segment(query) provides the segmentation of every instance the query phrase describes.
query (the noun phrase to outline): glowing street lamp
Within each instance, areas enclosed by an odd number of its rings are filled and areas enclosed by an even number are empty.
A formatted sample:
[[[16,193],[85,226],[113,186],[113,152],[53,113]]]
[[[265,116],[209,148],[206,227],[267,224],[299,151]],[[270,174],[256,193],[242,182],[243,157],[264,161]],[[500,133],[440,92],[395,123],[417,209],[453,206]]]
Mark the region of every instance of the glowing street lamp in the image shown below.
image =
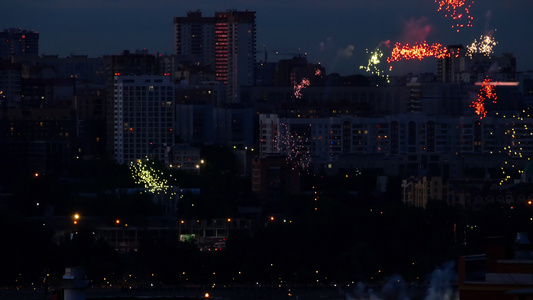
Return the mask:
[[[78,224],[79,218],[80,220],[80,215],[77,213],[76,213],[72,216],[73,222],[73,224],[76,224],[74,225]]]

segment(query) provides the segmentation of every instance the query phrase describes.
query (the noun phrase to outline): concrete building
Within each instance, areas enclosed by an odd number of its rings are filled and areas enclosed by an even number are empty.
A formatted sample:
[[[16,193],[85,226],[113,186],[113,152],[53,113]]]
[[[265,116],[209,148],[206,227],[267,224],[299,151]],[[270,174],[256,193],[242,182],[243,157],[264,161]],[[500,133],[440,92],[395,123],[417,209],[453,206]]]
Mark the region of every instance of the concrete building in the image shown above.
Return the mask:
[[[261,201],[265,203],[266,202],[278,201],[287,196],[300,193],[301,191],[301,178],[299,170],[293,169],[285,157],[276,156],[262,158],[256,157],[252,159],[252,192],[256,193]]]
[[[0,32],[0,58],[8,58],[14,56],[35,57],[39,55],[39,33],[35,31],[31,30],[18,29],[10,28]]]
[[[169,154],[169,169],[177,169],[191,172],[196,174],[200,174],[200,166],[202,163],[200,156],[200,150],[201,149],[184,145],[174,145]]]
[[[206,145],[224,145],[232,147],[245,148],[251,148],[254,144],[254,131],[256,127],[254,115],[252,108],[239,105],[234,105],[221,107],[217,107],[211,104],[193,104],[191,105],[181,104],[176,106],[176,117],[177,137],[180,142],[186,143],[197,146]]]
[[[79,86],[76,91],[76,95],[74,99],[74,109],[76,113],[77,121],[76,152],[78,157],[82,159],[87,159],[95,157],[104,157],[106,153],[106,145],[105,143],[107,135],[106,128],[106,90],[105,86],[97,86],[88,85],[84,86]]]
[[[516,80],[516,59],[511,53],[504,53],[498,57],[484,53],[471,53],[467,56],[468,49],[460,45],[451,45],[447,47],[450,55],[442,59],[439,59],[437,63],[437,78],[439,82],[454,83],[465,83],[470,84],[481,81],[488,76],[495,81],[510,82]]]
[[[421,176],[425,175],[458,176],[463,177],[465,169],[477,168],[485,171],[501,167],[506,160],[514,159],[520,167],[526,162],[520,162],[521,158],[533,154],[533,146],[531,140],[530,118],[512,118],[512,122],[503,116],[487,117],[481,120],[476,116],[453,117],[449,116],[432,116],[420,113],[390,115],[385,117],[365,118],[346,115],[326,118],[283,118],[276,114],[260,114],[259,119],[259,145],[260,157],[267,157],[273,155],[287,155],[295,147],[305,145],[314,168],[321,168],[327,165],[337,165],[327,168],[344,168],[349,165],[361,169],[368,167],[378,168],[382,164],[384,175]],[[480,158],[483,156],[490,156],[489,162]],[[378,161],[389,160],[386,164]]]
[[[177,231],[180,241],[184,242],[186,241],[193,242],[196,244],[200,251],[217,251],[225,249],[225,242],[230,238],[232,233],[239,232],[246,234],[250,234],[252,227],[252,222],[250,219],[240,218],[236,218],[232,219],[182,219],[178,221]]]
[[[135,51],[133,53],[126,49],[122,54],[106,56],[106,67],[105,71],[106,77],[106,93],[107,97],[106,102],[106,123],[107,127],[106,131],[108,134],[106,138],[106,152],[109,157],[114,157],[114,135],[110,133],[114,132],[114,121],[115,117],[114,104],[115,76],[126,75],[130,76],[151,75],[163,75],[160,71],[160,65],[157,60],[156,56],[145,51]]]
[[[214,67],[215,61],[215,29],[216,19],[213,17],[204,17],[200,11],[190,12],[187,13],[187,17],[174,17],[174,53],[183,60],[190,60],[194,65]]]
[[[44,55],[32,57],[14,57],[10,60],[14,63],[20,63],[29,66],[37,66],[49,68],[54,77],[63,79],[67,78],[75,80],[76,85],[92,84],[93,85],[105,85],[106,81],[106,59],[102,57],[91,58],[86,55],[75,55],[73,54],[66,57],[60,57],[57,55]]]
[[[511,121],[504,117],[487,117],[481,120],[477,116],[449,117],[430,116],[425,114],[401,114],[372,118],[364,118],[348,115],[325,118],[283,118],[276,114],[261,114],[259,117],[261,156],[284,153],[283,147],[280,143],[282,138],[280,130],[283,125],[290,132],[303,126],[309,127],[307,139],[310,141],[311,155],[320,157],[337,156],[343,154],[381,154],[385,155],[402,154],[437,153],[445,154],[454,153],[458,155],[502,153],[504,149],[513,148],[517,153],[519,147],[522,156],[533,153],[533,146],[529,146],[531,129],[526,125],[533,121],[529,118],[515,118]],[[510,130],[516,133],[514,137],[506,133]]]
[[[168,152],[174,144],[174,87],[169,76],[145,76],[115,76],[114,103],[114,159],[121,164],[128,164],[137,160],[147,158],[159,160],[168,164]]]
[[[254,73],[256,49],[256,35],[255,12],[247,11],[233,11],[229,10],[225,12],[216,12],[214,17],[203,17],[201,12],[189,12],[186,17],[174,17],[174,26],[175,54],[191,60],[193,64],[211,66],[217,80],[227,85],[226,98],[227,103],[240,103],[240,86],[250,86],[254,84]]]
[[[508,243],[501,237],[495,237],[487,238],[486,254],[463,256],[459,258],[458,269],[459,281],[458,279],[459,294],[460,300],[481,299],[493,300],[492,299],[504,300],[533,299],[533,257],[531,244],[526,232],[522,232],[517,234],[516,238],[513,244]]]
[[[3,107],[17,107],[21,106],[22,84],[22,77],[21,64],[13,63],[3,60],[0,63],[0,105]]]
[[[426,208],[429,201],[447,201],[448,182],[439,176],[430,177],[426,176],[416,178],[412,177],[402,180],[402,200],[404,204],[417,207]]]
[[[72,143],[76,133],[76,120],[72,110],[68,108],[11,108],[0,111],[0,154],[4,159],[3,171],[24,174],[39,174],[61,172],[72,157]]]

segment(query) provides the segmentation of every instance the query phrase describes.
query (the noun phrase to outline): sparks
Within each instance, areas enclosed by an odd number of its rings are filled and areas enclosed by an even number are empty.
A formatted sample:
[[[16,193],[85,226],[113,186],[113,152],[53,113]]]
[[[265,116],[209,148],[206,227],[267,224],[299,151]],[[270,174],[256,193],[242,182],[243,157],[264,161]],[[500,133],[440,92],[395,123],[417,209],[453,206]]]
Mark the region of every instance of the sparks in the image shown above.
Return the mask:
[[[386,78],[388,83],[389,81],[389,76],[380,67],[381,60],[383,56],[383,52],[380,48],[384,45],[388,47],[390,46],[390,41],[386,41],[379,44],[374,51],[370,52],[370,56],[368,61],[367,66],[360,66],[360,69],[362,69],[371,74],[374,75]],[[368,54],[368,50],[367,48],[367,52]]]
[[[521,160],[526,159],[530,162],[531,158],[524,153],[531,153],[531,140],[533,135],[528,127],[531,125],[531,117],[529,109],[525,109],[520,113],[514,113],[511,115],[503,115],[504,118],[512,118],[512,122],[507,123],[511,126],[506,129],[505,133],[510,139],[510,144],[502,149],[499,153],[504,154],[513,160]],[[502,173],[502,177],[499,183],[501,185],[512,182],[513,179],[516,179],[516,175],[519,175],[524,172],[516,165],[507,161],[505,161],[501,168]]]
[[[480,116],[480,119],[486,117],[487,112],[485,106],[486,101],[492,101],[492,103],[496,103],[497,99],[497,95],[496,94],[494,85],[489,84],[493,81],[489,78],[486,78],[483,82],[477,96],[477,98],[470,106],[474,108],[475,113]]]
[[[489,35],[481,35],[480,39],[479,41],[475,40],[474,41],[471,45],[467,46],[467,51],[466,56],[472,58],[474,54],[479,53],[479,54],[483,54],[485,56],[489,56],[494,53],[493,49],[497,44],[497,43],[493,37]]]
[[[305,132],[310,130],[306,127],[301,134],[290,130],[288,125],[281,123],[280,126],[280,143],[282,147],[282,151],[286,156],[286,161],[289,167],[294,171],[300,171],[308,169],[310,165],[310,149],[308,145],[309,141],[306,136]]]
[[[445,17],[449,17],[457,22],[451,27],[456,29],[458,33],[462,27],[472,27],[473,18],[470,14],[470,10],[472,5],[475,1],[468,1],[468,5],[466,0],[434,0],[439,6],[437,11],[446,11]]]
[[[310,83],[309,79],[305,78],[303,78],[300,83],[296,82],[294,82],[293,87],[294,93],[294,97],[297,99],[301,99],[302,95],[301,90],[309,86],[310,84]]]
[[[166,193],[170,187],[166,179],[161,178],[158,174],[159,172],[154,168],[154,164],[153,162],[149,165],[141,160],[136,163],[131,162],[130,166],[130,170],[134,179],[136,184],[144,185],[145,189],[149,192],[155,194]]]
[[[425,40],[424,42],[410,46],[406,44],[402,46],[401,43],[396,43],[392,51],[391,56],[387,58],[387,62],[389,63],[397,61],[406,60],[416,59],[421,60],[427,57],[434,57],[440,59],[451,56],[448,49],[439,43],[434,43],[430,46]]]

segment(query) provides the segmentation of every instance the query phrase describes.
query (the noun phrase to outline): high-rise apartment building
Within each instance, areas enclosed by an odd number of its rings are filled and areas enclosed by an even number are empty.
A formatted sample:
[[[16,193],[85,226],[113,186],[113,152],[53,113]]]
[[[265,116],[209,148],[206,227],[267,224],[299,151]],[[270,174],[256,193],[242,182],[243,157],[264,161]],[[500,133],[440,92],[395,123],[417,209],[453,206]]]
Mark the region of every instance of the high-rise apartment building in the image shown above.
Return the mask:
[[[437,61],[437,79],[439,82],[452,83],[463,83],[472,84],[476,82],[483,81],[487,76],[494,81],[516,81],[516,59],[512,53],[504,53],[499,56],[489,55],[485,53],[475,52],[469,52],[468,46],[466,49],[461,45],[451,45],[447,46],[449,54],[448,56]]]
[[[129,50],[125,50],[121,55],[116,55],[106,56],[106,85],[107,91],[106,108],[107,132],[112,133],[114,130],[115,110],[114,101],[114,91],[116,87],[115,76],[119,75],[123,76],[128,75],[128,76],[153,75],[163,75],[160,71],[156,56],[145,51],[140,51],[130,52]],[[114,148],[115,144],[113,134],[108,134],[105,138],[106,152],[110,157],[114,157]]]
[[[32,56],[36,57],[39,53],[38,41],[39,39],[39,33],[34,31],[19,29],[10,28],[0,32],[0,58],[6,58],[12,56],[23,56],[27,57]]]
[[[348,115],[325,118],[283,118],[276,114],[259,114],[260,137],[259,152],[261,158],[277,155],[289,156],[294,153],[305,154],[304,159],[323,160],[336,160],[340,157],[349,155],[362,157],[372,155],[383,157],[404,156],[404,157],[453,155],[459,157],[467,155],[474,156],[489,155],[503,157],[507,159],[520,159],[533,155],[533,145],[532,130],[526,125],[532,122],[531,118],[521,118],[509,123],[509,118],[497,115],[488,116],[480,120],[478,116],[437,116],[420,113],[409,113],[373,118],[357,117]]]
[[[174,42],[175,54],[181,56],[182,59],[190,60],[193,64],[201,66],[214,66],[215,60],[215,17],[203,17],[200,11],[188,12],[186,17],[178,17],[174,18]]]
[[[174,87],[169,76],[151,75],[142,76],[115,76],[114,101],[114,156],[116,161],[121,164],[127,164],[143,158],[155,159],[167,163],[169,152],[174,143],[174,134],[173,130],[174,120]]]
[[[217,81],[223,82],[227,86],[226,99],[227,103],[238,103],[240,99],[239,90],[240,86],[253,85],[254,81],[254,71],[256,48],[256,35],[255,12],[247,11],[227,11],[225,12],[216,12],[214,17],[202,17],[201,12],[189,12],[186,17],[178,17],[174,19],[175,54],[183,57],[198,65],[211,66]]]

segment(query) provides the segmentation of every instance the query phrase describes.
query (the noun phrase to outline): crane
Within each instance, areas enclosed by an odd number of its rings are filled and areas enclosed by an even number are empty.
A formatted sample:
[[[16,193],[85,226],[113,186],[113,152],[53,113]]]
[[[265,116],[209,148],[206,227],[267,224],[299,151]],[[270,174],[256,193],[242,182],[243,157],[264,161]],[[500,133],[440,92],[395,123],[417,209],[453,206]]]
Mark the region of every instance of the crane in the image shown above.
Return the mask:
[[[290,55],[294,57],[305,57],[307,56],[307,52],[303,52],[302,54],[300,47],[298,50],[298,52],[286,52],[278,50],[273,50],[273,52],[277,55]]]

